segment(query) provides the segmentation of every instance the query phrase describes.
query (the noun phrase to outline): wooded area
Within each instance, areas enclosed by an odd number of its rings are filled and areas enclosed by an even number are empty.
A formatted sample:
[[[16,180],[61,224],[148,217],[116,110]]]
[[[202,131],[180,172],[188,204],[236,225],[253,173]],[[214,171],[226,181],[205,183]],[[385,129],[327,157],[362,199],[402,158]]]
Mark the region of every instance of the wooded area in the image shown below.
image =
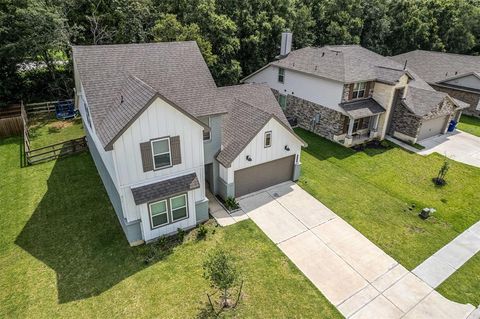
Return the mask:
[[[70,44],[99,44],[186,40],[196,40],[218,85],[234,84],[241,78],[272,60],[278,53],[281,32],[288,29],[294,32],[294,49],[310,45],[320,46],[327,44],[358,44],[384,55],[396,54],[416,49],[434,50],[478,55],[480,51],[480,0],[243,0],[71,0],[1,0],[0,5],[0,105],[22,99],[26,102],[71,98],[73,88],[72,67],[70,57]]]

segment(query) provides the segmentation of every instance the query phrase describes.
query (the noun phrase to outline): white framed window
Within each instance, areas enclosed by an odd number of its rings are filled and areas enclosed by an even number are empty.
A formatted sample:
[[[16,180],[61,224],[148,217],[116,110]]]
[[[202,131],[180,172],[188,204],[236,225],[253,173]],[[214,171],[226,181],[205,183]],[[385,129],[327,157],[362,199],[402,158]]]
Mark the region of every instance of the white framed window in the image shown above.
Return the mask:
[[[170,198],[171,219],[173,223],[174,222],[184,219],[188,218],[187,195],[188,194],[183,194],[178,196]]]
[[[285,74],[285,70],[283,68],[279,68],[278,71],[278,82],[283,83],[284,83]]]
[[[167,138],[163,138],[151,141],[153,161],[154,165],[154,169],[158,169],[172,166],[170,146],[170,140],[167,136]]]
[[[280,107],[284,110],[286,109],[287,103],[287,96],[282,94],[280,94],[278,98],[278,100]]]
[[[353,99],[357,98],[361,98],[365,96],[366,84],[366,82],[358,82],[360,83],[355,83],[353,87],[352,97]]]
[[[267,148],[271,146],[272,142],[272,133],[271,131],[267,131],[266,133],[265,131],[264,140],[264,147]]]
[[[167,204],[167,200],[163,200],[155,202],[149,204],[149,208],[151,227],[152,229],[160,227],[165,225],[169,223],[168,209]]]
[[[203,141],[210,141],[211,139],[211,130],[209,131],[204,131],[203,134]],[[210,121],[211,123],[210,117],[201,117],[200,120],[201,121],[209,127],[210,127]]]

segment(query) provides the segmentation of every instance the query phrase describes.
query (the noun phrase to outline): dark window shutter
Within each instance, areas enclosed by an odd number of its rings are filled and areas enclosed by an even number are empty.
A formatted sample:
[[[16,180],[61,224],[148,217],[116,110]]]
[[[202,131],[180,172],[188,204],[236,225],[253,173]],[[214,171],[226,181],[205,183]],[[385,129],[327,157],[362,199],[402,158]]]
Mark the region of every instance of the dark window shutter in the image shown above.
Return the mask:
[[[354,84],[352,84],[354,83],[350,84],[349,93],[348,100],[351,100],[353,96],[353,94]]]
[[[172,165],[176,165],[181,164],[181,155],[180,140],[180,136],[174,136],[170,138],[171,155],[172,161]]]
[[[140,143],[140,148],[142,160],[143,171],[145,172],[154,170],[153,159],[151,146],[151,142],[143,142],[145,143]]]
[[[366,85],[366,91],[365,95],[366,97],[370,96],[370,91],[372,88],[372,82],[367,82]]]

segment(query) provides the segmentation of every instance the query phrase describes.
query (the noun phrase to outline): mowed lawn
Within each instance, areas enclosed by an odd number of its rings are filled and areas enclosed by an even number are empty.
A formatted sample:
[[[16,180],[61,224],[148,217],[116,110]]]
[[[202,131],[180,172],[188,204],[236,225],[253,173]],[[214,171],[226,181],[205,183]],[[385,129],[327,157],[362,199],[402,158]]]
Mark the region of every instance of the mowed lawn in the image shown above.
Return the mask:
[[[213,292],[203,275],[202,264],[207,253],[218,246],[228,250],[235,257],[244,281],[244,297],[236,311],[226,313],[226,317],[251,318],[289,318],[300,317],[341,318],[339,314],[322,295],[251,221],[246,221],[224,228],[216,227],[210,222],[207,238],[199,241],[190,233],[183,244],[175,247],[166,257],[148,264],[143,262],[152,246],[129,247],[88,152],[56,161],[20,169],[20,138],[0,139],[0,230],[0,318],[155,318],[196,318],[206,307],[206,292]]]
[[[356,152],[300,129],[296,131],[310,146],[302,152],[302,176],[298,184],[329,207],[407,268],[412,269],[471,225],[480,220],[480,193],[478,189],[480,182],[480,169],[453,161],[447,176],[447,186],[437,188],[432,181],[445,160],[443,156],[435,154],[425,157],[407,152],[397,147],[386,149],[369,149],[360,152]],[[437,211],[429,220],[423,220],[418,217],[419,211],[425,207],[434,207]]]
[[[480,119],[475,117],[466,115],[462,115],[460,121],[457,126],[458,128],[459,129],[463,131],[480,137]]]
[[[81,137],[85,135],[81,118],[65,120],[49,119],[36,119],[33,117],[29,119],[29,133],[30,145],[32,149],[35,149]]]
[[[407,152],[397,146],[386,149],[369,149],[358,152],[348,149],[298,128],[296,132],[310,145],[302,153],[302,174],[298,184],[330,208],[390,255],[410,270],[414,268],[474,223],[480,220],[480,193],[478,189],[480,182],[480,169],[453,161],[447,176],[447,185],[440,188],[433,185],[432,180],[437,174],[444,161],[443,155],[435,154],[425,157]],[[477,306],[480,302],[480,258],[478,255],[473,258],[439,288],[440,292],[458,302],[471,303]],[[424,221],[417,216],[422,207],[434,207],[438,211],[430,218]]]

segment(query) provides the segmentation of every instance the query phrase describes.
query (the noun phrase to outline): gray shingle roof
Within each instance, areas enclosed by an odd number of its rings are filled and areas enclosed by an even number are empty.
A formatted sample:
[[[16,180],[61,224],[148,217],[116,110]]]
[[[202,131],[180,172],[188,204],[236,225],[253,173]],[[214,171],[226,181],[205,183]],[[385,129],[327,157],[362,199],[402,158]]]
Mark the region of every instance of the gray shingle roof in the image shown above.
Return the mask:
[[[347,102],[340,105],[346,113],[352,118],[356,119],[373,116],[374,115],[384,113],[385,109],[372,98],[363,99],[349,102]]]
[[[197,176],[194,172],[190,174],[181,176],[158,182],[134,188],[131,188],[134,199],[136,205],[138,205],[153,201],[162,199],[178,194],[196,189],[198,189],[200,186]]]
[[[408,87],[406,95],[402,102],[413,113],[418,116],[422,117],[428,115],[432,110],[436,109],[438,105],[442,103],[444,99],[448,96],[448,94],[441,92],[433,90],[425,90],[420,88],[412,87]]]
[[[72,48],[76,66],[80,75],[95,127],[104,147],[108,144],[111,137],[110,128],[105,126],[111,125],[114,119],[110,118],[105,121],[107,117],[124,117],[121,113],[125,108],[115,111],[119,106],[119,100],[122,90],[131,94],[132,102],[137,99],[144,100],[151,92],[140,84],[135,84],[128,80],[130,75],[139,79],[152,89],[173,102],[195,117],[226,112],[220,105],[211,102],[216,98],[217,88],[195,41],[173,42],[141,44],[78,46]],[[111,115],[112,111],[117,115]]]
[[[229,106],[229,111],[224,120],[222,129],[223,133],[223,138],[222,142],[223,148],[216,158],[223,166],[228,167],[238,155],[265,125],[271,118],[275,118],[288,130],[306,145],[293,131],[290,126],[271,89],[265,84],[245,84],[219,88],[225,104]]]
[[[338,45],[340,46],[308,47],[290,52],[285,58],[272,62],[272,64],[277,66],[295,70],[346,83],[375,80],[379,78],[397,81],[400,76],[404,74],[403,65],[385,57],[357,45]],[[393,74],[393,70],[398,71]]]
[[[407,59],[407,68],[412,70],[429,83],[438,83],[463,74],[468,74],[474,72],[480,73],[480,56],[474,56],[446,53],[430,51],[416,50],[391,57],[392,60],[404,64]]]

